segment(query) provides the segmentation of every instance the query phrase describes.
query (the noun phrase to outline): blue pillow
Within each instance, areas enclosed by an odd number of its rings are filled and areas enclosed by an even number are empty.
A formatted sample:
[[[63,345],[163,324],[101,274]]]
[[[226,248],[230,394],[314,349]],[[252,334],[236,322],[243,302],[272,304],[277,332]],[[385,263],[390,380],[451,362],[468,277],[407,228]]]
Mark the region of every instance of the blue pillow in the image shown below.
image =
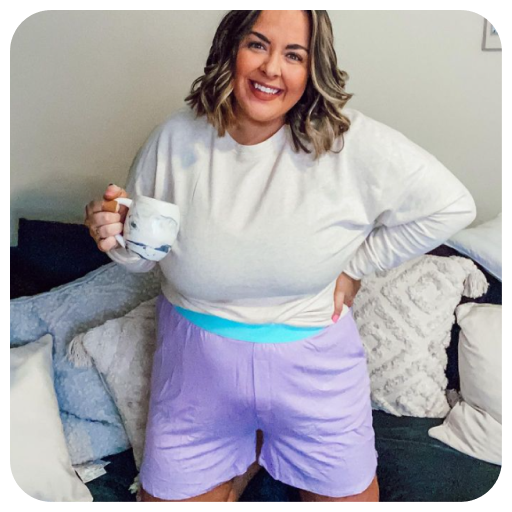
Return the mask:
[[[75,336],[107,321],[124,315],[141,303],[158,295],[160,288],[160,273],[158,269],[145,274],[128,273],[123,267],[111,263],[91,272],[82,278],[39,295],[11,300],[10,309],[11,346],[18,346],[40,338],[44,333],[51,333],[54,338],[54,358],[55,388],[72,463],[77,464],[97,459],[123,451],[130,446],[115,404],[107,392],[96,368],[77,368],[67,359],[67,345]]]

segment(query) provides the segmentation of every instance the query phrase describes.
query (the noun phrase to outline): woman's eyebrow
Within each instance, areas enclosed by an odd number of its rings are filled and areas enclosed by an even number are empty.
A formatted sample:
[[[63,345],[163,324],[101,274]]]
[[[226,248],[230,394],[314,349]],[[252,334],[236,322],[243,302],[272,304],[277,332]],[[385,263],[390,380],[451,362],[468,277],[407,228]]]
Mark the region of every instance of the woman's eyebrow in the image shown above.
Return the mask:
[[[286,49],[299,50],[303,50],[309,53],[309,50],[301,45],[297,44],[291,44],[286,46]],[[255,31],[251,31],[250,34],[252,34],[256,36],[268,44],[271,44],[271,42],[267,37],[260,33]]]

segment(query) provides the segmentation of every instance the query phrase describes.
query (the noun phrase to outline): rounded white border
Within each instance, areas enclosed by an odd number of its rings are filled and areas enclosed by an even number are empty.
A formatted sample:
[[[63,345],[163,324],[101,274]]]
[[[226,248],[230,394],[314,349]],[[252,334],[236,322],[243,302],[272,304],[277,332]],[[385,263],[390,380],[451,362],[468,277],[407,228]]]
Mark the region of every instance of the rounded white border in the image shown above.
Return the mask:
[[[120,3],[109,0],[105,1],[92,0],[87,2],[79,0],[73,2],[57,1],[32,1],[13,2],[4,9],[0,22],[1,26],[2,48],[1,57],[4,71],[9,69],[9,51],[12,38],[18,27],[29,17],[44,10],[142,10],[167,10],[172,4],[168,1],[147,1],[142,3],[131,1],[122,2],[123,9],[118,9]],[[405,0],[390,0],[384,3],[374,0],[346,0],[342,2],[325,2],[324,6],[338,11],[341,4],[345,10],[383,10],[384,5],[388,10],[465,10],[479,14],[489,20],[498,29],[503,47],[508,48],[506,41],[510,38],[510,16],[507,16],[508,4],[500,0],[490,0],[482,1],[470,0],[463,3],[453,0],[420,0],[413,3]],[[54,507],[59,505],[35,501],[24,494],[15,483],[10,471],[8,452],[9,434],[9,426],[4,426],[3,437],[6,457],[3,458],[2,473],[8,507],[12,508],[26,505],[38,508]],[[450,508],[462,506],[467,507],[495,506],[500,510],[501,504],[507,502],[506,495],[509,469],[508,458],[510,451],[510,438],[506,434],[503,438],[503,457],[505,464],[497,484],[485,495],[477,500],[461,505],[454,503],[449,504]],[[8,75],[3,80],[4,87],[3,102],[4,119],[3,155],[9,155],[9,126],[9,108]],[[503,91],[512,90],[509,77],[510,63],[509,53],[505,49],[503,65]],[[503,144],[503,169],[512,169],[510,162],[510,144]],[[509,117],[503,115],[503,140],[510,140]],[[509,402],[504,400],[504,424],[509,425],[510,411]],[[505,315],[503,333],[505,339],[509,339],[510,327],[508,316]],[[188,10],[200,10],[205,2],[187,2]],[[295,2],[278,2],[277,8],[298,8]],[[509,249],[506,236],[503,241],[504,261],[511,261],[507,256]],[[509,360],[510,345],[505,342],[503,350],[503,360]],[[504,190],[508,190],[509,172],[505,172],[503,176],[502,186]],[[510,112],[508,95],[503,96],[503,112]],[[503,388],[508,390],[509,378],[508,372],[503,372]],[[5,384],[3,393],[5,410],[10,406]],[[110,510],[127,505],[119,503],[108,503],[100,506],[108,506]],[[503,211],[505,226],[509,215],[507,202],[504,202]],[[232,3],[218,2],[215,7],[233,8]],[[397,504],[384,503],[379,505],[389,510]],[[7,222],[4,222],[4,239],[7,238]],[[268,7],[276,8],[276,2],[268,3]],[[62,506],[76,508],[76,504],[66,504]],[[8,377],[8,371],[3,371],[5,382]],[[280,507],[294,505],[282,503]],[[9,264],[5,263],[2,268],[8,268]],[[3,212],[8,212],[5,204]],[[414,504],[421,507],[427,504]],[[507,274],[506,266],[503,274]]]

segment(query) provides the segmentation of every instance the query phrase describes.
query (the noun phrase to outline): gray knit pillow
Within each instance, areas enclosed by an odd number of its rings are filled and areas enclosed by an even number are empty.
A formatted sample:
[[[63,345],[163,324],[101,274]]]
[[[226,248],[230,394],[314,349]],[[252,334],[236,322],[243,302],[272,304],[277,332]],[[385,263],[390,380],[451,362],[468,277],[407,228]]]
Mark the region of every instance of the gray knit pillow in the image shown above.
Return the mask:
[[[398,416],[430,417],[437,418],[445,417],[450,409],[446,396],[447,379],[445,373],[447,362],[446,349],[450,343],[451,329],[455,319],[454,312],[463,295],[475,298],[486,292],[488,285],[485,277],[470,259],[454,256],[449,258],[426,255],[409,261],[394,269],[377,273],[364,279],[353,306],[353,313],[366,351],[371,384],[373,408]]]

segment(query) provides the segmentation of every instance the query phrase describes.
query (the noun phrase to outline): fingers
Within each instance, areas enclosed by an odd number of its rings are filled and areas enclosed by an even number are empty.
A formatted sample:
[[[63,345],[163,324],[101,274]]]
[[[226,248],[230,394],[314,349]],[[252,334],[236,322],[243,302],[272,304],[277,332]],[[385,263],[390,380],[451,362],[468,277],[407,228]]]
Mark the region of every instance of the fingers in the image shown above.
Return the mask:
[[[92,201],[86,205],[86,215],[88,218],[91,214],[104,211],[114,213],[120,213],[122,206],[112,199],[113,200],[100,200]],[[125,195],[121,197],[127,197],[126,192],[122,191]]]
[[[101,208],[103,210],[112,211],[120,213],[121,217],[121,221],[124,222],[128,210],[126,207],[115,202],[113,200],[121,197],[125,198],[129,196],[126,191],[120,187],[111,183],[107,188],[103,196],[104,201]]]
[[[119,245],[117,241],[114,237],[107,237],[109,238],[100,239],[97,243],[97,245],[100,251],[105,252],[115,248]]]
[[[89,229],[90,234],[101,251],[106,252],[117,247],[119,244],[114,236],[122,233],[127,210],[125,206],[121,206],[113,200],[120,197],[128,197],[125,190],[111,183],[107,188],[101,200],[92,201],[87,204],[85,208],[85,218],[84,223]]]
[[[96,234],[99,239],[106,239],[112,237],[121,233],[123,229],[123,225],[121,222],[112,223],[96,227]]]
[[[85,224],[91,229],[96,230],[96,229],[109,224],[115,224],[123,222],[119,213],[113,213],[100,211],[98,212],[89,214],[86,219]]]
[[[114,184],[110,184],[105,191],[103,197],[106,201],[110,201],[119,197],[128,197],[128,196],[125,190],[118,186]]]
[[[334,312],[332,316],[332,320],[335,324],[338,321],[341,315],[343,308],[345,298],[345,294],[344,292],[337,289],[336,289],[334,293]]]
[[[85,208],[85,219],[84,224],[89,227],[95,223],[95,214],[99,213],[103,211],[103,203],[105,202],[101,201],[92,201],[87,204]]]
[[[119,246],[118,242],[114,235],[110,235],[105,237],[101,236],[105,233],[101,231],[105,228],[98,228],[95,230],[90,230],[90,234],[95,241],[99,250],[103,252],[106,252]],[[118,233],[114,233],[117,235]]]
[[[333,322],[337,322],[343,310],[344,304],[349,308],[353,306],[354,300],[361,286],[361,281],[353,278],[342,272],[337,278],[334,293],[334,313],[332,317]]]
[[[97,243],[102,239],[114,236],[123,232],[123,224],[119,218],[119,214],[101,213],[93,214],[93,220],[89,226],[89,231],[91,235]]]
[[[86,214],[85,225],[89,228],[89,232],[91,236],[95,241],[99,249],[104,252],[108,251],[118,246],[118,242],[113,236],[122,233],[123,229],[123,222],[119,213],[106,212],[101,210],[101,205],[104,201],[91,201],[86,207]]]
[[[119,203],[115,200],[111,200],[113,201],[103,201],[102,204],[102,211],[105,211],[114,213],[118,213],[120,208],[120,207]]]

